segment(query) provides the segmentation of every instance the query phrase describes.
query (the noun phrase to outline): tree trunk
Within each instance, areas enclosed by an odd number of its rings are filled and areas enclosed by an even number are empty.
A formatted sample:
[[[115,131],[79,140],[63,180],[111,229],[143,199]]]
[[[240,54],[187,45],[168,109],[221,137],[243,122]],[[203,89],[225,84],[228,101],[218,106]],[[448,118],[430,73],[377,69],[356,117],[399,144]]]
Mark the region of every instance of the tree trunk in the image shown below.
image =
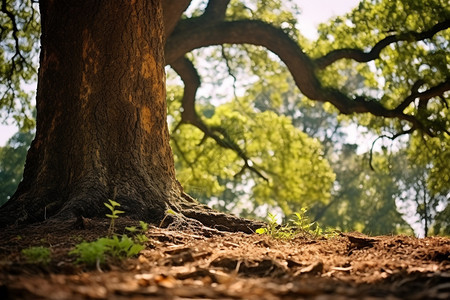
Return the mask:
[[[160,216],[170,201],[181,197],[182,190],[175,178],[174,166],[166,119],[164,56],[164,32],[160,0],[130,1],[42,1],[40,5],[42,26],[41,50],[37,97],[37,126],[36,137],[28,153],[23,181],[12,198],[2,210],[15,218],[33,221],[40,221],[58,214],[65,217],[69,215],[97,216],[105,214],[104,202],[115,197],[125,211],[137,217]]]
[[[37,127],[36,136],[28,153],[23,179],[14,195],[0,210],[0,226],[21,223],[39,222],[51,218],[55,220],[65,220],[76,217],[104,217],[107,210],[103,203],[112,198],[120,203],[127,216],[142,220],[157,222],[163,218],[168,208],[180,213],[181,219],[198,220],[204,225],[249,232],[262,224],[219,213],[201,205],[185,194],[176,179],[172,151],[170,147],[166,114],[164,46],[165,42],[161,0],[105,0],[61,1],[40,0],[42,29],[40,66],[38,77],[37,106]]]

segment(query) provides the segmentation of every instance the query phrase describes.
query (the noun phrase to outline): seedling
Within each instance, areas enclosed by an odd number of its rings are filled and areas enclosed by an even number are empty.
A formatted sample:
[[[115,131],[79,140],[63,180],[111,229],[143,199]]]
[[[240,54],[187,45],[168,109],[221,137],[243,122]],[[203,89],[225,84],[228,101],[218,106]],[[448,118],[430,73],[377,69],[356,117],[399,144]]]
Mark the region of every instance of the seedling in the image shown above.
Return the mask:
[[[108,200],[110,204],[104,203],[107,208],[111,210],[111,214],[106,214],[107,217],[111,219],[110,226],[107,233],[113,237],[106,237],[100,238],[92,242],[87,242],[85,241],[78,244],[75,247],[69,254],[78,256],[76,263],[83,263],[89,266],[97,265],[97,269],[101,270],[99,266],[105,262],[106,257],[110,257],[114,259],[121,260],[136,255],[146,247],[144,245],[148,240],[144,233],[148,230],[148,224],[140,220],[140,228],[135,227],[137,226],[126,227],[126,230],[135,235],[131,238],[124,233],[120,238],[116,235],[114,235],[114,221],[118,218],[118,214],[125,212],[115,209],[121,205],[113,200]]]
[[[306,213],[307,213],[307,209],[305,208],[301,208],[300,212],[298,212],[294,213],[295,218],[291,219],[292,225],[293,223],[294,230],[301,234],[310,234],[318,230],[319,228],[318,224],[314,222],[309,223],[309,218]],[[316,224],[316,229],[314,230],[312,229],[315,224]]]
[[[106,214],[106,217],[110,218],[110,225],[108,231],[108,235],[110,236],[114,234],[115,230],[115,218],[116,220],[119,216],[117,215],[124,213],[124,211],[118,210],[117,211],[116,207],[120,207],[120,204],[114,200],[108,199],[109,203],[109,204],[105,202],[104,204],[111,212],[110,214]]]
[[[263,228],[256,229],[256,233],[261,234],[266,234],[279,239],[288,239],[292,238],[295,234],[292,230],[292,228],[287,225],[279,225],[278,223],[277,216],[269,212],[267,217],[268,221],[267,227]]]
[[[286,239],[291,239],[297,236],[303,236],[320,237],[318,236],[331,237],[337,234],[335,230],[328,228],[324,230],[320,227],[318,223],[314,222],[310,222],[308,216],[306,215],[307,211],[307,208],[302,208],[300,212],[294,213],[294,218],[290,219],[289,224],[283,225],[279,225],[277,221],[277,217],[269,212],[268,215],[268,223],[266,227],[257,229],[255,233],[262,234],[266,234],[271,236],[275,238]]]
[[[139,220],[140,226],[140,228],[135,227],[137,226],[125,227],[126,231],[127,229],[130,233],[134,234],[134,237],[133,237],[136,242],[140,244],[143,244],[148,241],[148,239],[145,235],[145,233],[148,229],[148,225],[146,222],[140,221]]]
[[[160,228],[163,224],[168,215],[172,215],[176,216],[177,214],[176,212],[171,209],[167,209],[164,217],[161,221],[159,226]]]

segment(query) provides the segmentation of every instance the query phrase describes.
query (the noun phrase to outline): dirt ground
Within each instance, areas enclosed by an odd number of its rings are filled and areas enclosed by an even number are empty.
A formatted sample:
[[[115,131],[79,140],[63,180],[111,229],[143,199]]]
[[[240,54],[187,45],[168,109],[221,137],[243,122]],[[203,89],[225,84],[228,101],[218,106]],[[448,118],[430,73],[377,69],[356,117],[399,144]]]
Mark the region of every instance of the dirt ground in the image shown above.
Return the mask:
[[[76,229],[72,222],[63,225],[44,224],[25,227],[0,229],[0,299],[450,299],[450,239],[437,237],[421,239],[405,236],[385,236],[369,237],[356,233],[344,233],[328,239],[299,237],[291,240],[278,240],[266,235],[221,232],[199,233],[177,228],[167,229],[151,227],[146,234],[149,240],[138,257],[119,262],[111,262],[98,268],[89,268],[75,263],[75,257],[67,253],[82,240],[90,241],[107,234],[108,222],[101,220],[83,220],[84,229]],[[51,262],[45,266],[26,262],[20,250],[32,246],[45,246],[51,249]],[[118,233],[132,221],[123,220],[118,226]]]

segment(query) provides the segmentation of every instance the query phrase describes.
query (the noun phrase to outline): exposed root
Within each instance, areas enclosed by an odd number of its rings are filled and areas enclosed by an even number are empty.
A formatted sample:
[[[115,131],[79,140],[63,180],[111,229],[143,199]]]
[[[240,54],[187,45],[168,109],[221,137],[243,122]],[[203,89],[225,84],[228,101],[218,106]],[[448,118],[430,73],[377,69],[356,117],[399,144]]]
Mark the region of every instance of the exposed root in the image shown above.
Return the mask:
[[[176,199],[166,202],[159,202],[160,206],[156,205],[143,209],[142,202],[136,201],[125,201],[121,202],[122,206],[127,212],[126,217],[151,223],[156,226],[167,227],[175,229],[192,231],[200,233],[206,236],[219,235],[221,231],[252,233],[257,229],[266,226],[263,222],[245,219],[229,214],[217,211],[205,205],[201,204],[196,200],[184,193]],[[34,223],[50,222],[63,223],[73,219],[72,226],[79,228],[84,228],[84,219],[103,218],[105,213],[102,206],[98,207],[95,206],[96,201],[76,201],[74,205],[65,207],[48,218],[43,217],[39,219],[28,214],[30,208],[26,206],[22,209],[18,203],[12,203],[0,211],[0,227],[24,225]],[[36,211],[40,208],[37,203],[33,207]],[[171,209],[176,213],[170,213],[167,209]]]
[[[214,230],[221,231],[235,232],[254,233],[256,229],[263,227],[267,224],[259,221],[245,219],[229,214],[217,211],[205,205],[200,204],[187,194],[183,193],[183,199],[186,200],[181,202],[181,216],[172,217],[172,218],[167,217],[167,219],[179,224],[182,229],[186,228],[186,226],[196,227],[197,229],[206,227]],[[171,226],[167,224],[162,224],[167,226]]]

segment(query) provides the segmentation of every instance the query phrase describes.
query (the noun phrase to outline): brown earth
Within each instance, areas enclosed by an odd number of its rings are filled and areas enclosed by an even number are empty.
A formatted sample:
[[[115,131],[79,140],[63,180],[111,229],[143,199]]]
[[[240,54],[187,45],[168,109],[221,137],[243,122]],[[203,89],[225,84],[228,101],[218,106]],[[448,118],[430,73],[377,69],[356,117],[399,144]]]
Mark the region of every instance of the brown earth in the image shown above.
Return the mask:
[[[200,233],[184,229],[151,227],[146,234],[149,240],[138,257],[119,262],[110,261],[104,265],[91,269],[75,263],[75,257],[67,253],[82,240],[90,241],[107,234],[108,222],[103,220],[83,220],[84,229],[74,229],[73,223],[59,224],[42,224],[32,226],[0,229],[0,299],[450,299],[450,239],[438,237],[421,239],[405,236],[384,236],[370,237],[355,233],[348,233],[329,238],[297,237],[291,240],[279,240],[266,235],[204,231]],[[45,246],[51,249],[51,262],[44,266],[27,262],[20,250],[32,246]],[[121,219],[117,227],[119,234],[132,221]]]

